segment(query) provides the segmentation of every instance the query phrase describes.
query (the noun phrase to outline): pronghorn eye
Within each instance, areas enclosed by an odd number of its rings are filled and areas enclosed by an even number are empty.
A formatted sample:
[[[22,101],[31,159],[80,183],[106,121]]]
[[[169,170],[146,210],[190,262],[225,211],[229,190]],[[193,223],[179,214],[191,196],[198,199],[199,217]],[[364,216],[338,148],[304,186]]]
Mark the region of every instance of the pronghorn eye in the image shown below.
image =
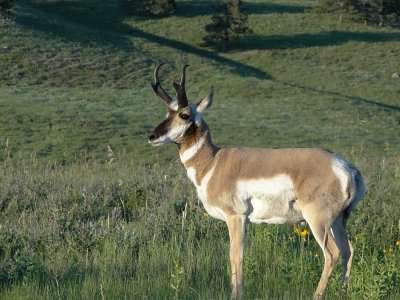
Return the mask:
[[[183,113],[182,112],[179,116],[180,118],[184,120],[188,120],[190,117],[190,115]]]

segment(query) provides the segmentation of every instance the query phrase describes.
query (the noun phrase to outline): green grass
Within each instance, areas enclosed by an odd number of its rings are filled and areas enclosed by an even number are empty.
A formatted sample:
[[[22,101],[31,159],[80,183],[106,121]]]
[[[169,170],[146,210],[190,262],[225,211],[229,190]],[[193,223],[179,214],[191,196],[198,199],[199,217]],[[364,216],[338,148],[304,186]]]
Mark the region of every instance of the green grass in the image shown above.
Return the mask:
[[[145,298],[227,298],[229,294],[228,254],[228,238],[224,223],[205,216],[192,190],[187,190],[187,181],[177,162],[163,169],[158,165],[139,168],[136,163],[117,160],[110,164],[84,163],[64,166],[36,161],[29,161],[15,165],[3,165],[1,205],[2,217],[0,241],[2,253],[1,277],[5,299],[26,298],[33,294],[40,298],[101,298]],[[398,217],[399,213],[397,202],[400,190],[392,188],[399,185],[398,160],[390,158],[385,166],[372,164],[364,160],[359,162],[360,167],[366,171],[369,188],[368,195],[351,220],[349,229],[356,250],[353,273],[349,295],[353,299],[370,296],[395,299],[400,292],[398,288],[400,250],[397,246],[393,252],[384,252],[399,239]],[[282,298],[289,299],[310,298],[320,273],[322,262],[320,249],[312,237],[303,241],[293,232],[293,226],[265,226],[249,225],[245,264],[246,282],[246,298]],[[335,271],[328,292],[328,300],[342,297],[338,270]]]
[[[349,222],[349,229],[356,252],[348,296],[341,291],[338,267],[330,282],[326,299],[358,299],[368,297],[386,299],[400,298],[400,248],[394,245],[400,238],[398,199],[400,195],[400,87],[398,78],[392,78],[392,73],[399,72],[400,30],[345,22],[338,24],[336,16],[315,14],[310,11],[315,1],[249,1],[250,21],[254,34],[234,43],[229,53],[218,53],[202,46],[203,25],[209,22],[214,1],[177,1],[177,10],[173,15],[161,19],[130,16],[121,11],[117,1],[16,1],[11,19],[0,19],[0,291],[5,299],[31,299],[78,298],[225,299],[229,297],[228,234],[224,224],[203,215],[204,211],[179,161],[176,147],[151,148],[147,142],[147,133],[163,119],[165,110],[149,86],[154,68],[160,62],[166,63],[160,74],[165,88],[172,93],[171,80],[179,78],[182,65],[188,62],[187,86],[189,98],[194,102],[205,96],[212,84],[216,92],[214,104],[205,117],[211,129],[214,142],[221,146],[286,147],[325,147],[339,153],[358,166],[364,175],[367,186],[367,195]],[[320,249],[312,237],[303,242],[293,231],[293,226],[249,226],[245,261],[246,299],[311,299],[323,265]],[[115,160],[110,163],[108,145],[112,149]]]

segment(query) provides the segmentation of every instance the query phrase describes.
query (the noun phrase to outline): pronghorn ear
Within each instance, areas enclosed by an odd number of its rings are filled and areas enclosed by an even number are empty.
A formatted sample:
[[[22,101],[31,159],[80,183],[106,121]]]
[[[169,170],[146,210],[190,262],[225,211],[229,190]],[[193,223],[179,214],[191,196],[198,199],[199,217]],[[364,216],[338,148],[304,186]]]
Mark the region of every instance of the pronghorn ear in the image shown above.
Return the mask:
[[[213,86],[212,86],[210,91],[208,95],[203,99],[197,103],[196,104],[196,111],[200,113],[201,114],[211,106],[213,99],[214,94],[214,90]]]

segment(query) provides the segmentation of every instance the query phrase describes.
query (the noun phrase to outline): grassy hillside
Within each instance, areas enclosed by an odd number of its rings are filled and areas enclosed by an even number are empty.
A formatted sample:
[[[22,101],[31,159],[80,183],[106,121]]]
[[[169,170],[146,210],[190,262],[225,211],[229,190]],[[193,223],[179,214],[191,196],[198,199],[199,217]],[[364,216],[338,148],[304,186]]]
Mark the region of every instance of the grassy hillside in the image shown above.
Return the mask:
[[[151,90],[152,71],[159,62],[166,63],[160,74],[165,88],[172,94],[171,80],[179,78],[182,65],[188,63],[187,88],[189,97],[194,102],[205,96],[212,84],[215,88],[215,102],[205,118],[210,126],[214,142],[221,146],[285,147],[325,147],[341,154],[357,165],[363,172],[369,192],[349,224],[356,252],[349,296],[352,300],[370,296],[374,298],[399,298],[400,233],[398,200],[400,195],[400,80],[391,76],[400,70],[400,30],[338,21],[335,15],[317,15],[310,10],[316,1],[253,0],[246,1],[254,34],[234,43],[230,52],[218,53],[201,45],[205,25],[210,19],[215,1],[178,0],[175,13],[165,18],[145,18],[126,14],[116,1],[67,1],[16,1],[11,17],[0,19],[0,287],[3,297],[9,299],[35,297],[40,298],[180,298],[217,299],[229,296],[228,238],[224,223],[206,217],[180,163],[175,145],[152,149],[147,142],[147,132],[161,121],[165,113],[163,106]],[[293,226],[250,226],[246,258],[246,298],[282,298],[287,299],[310,298],[320,273],[323,259],[315,241],[309,236],[304,240],[293,231]],[[336,270],[327,295],[328,299],[346,298],[340,290],[340,271]],[[110,164],[108,145],[115,160]]]
[[[108,144],[118,153],[126,152],[130,155],[158,154],[158,150],[150,149],[146,142],[146,132],[159,121],[164,109],[149,87],[155,65],[161,62],[167,63],[161,75],[168,90],[172,92],[170,84],[171,78],[178,78],[183,63],[190,63],[187,83],[189,95],[194,101],[203,97],[211,85],[215,85],[216,95],[215,106],[207,117],[218,144],[279,147],[286,146],[325,146],[334,150],[349,151],[353,147],[368,147],[375,156],[383,149],[386,142],[394,146],[400,144],[398,139],[400,86],[397,79],[390,76],[399,69],[398,61],[400,33],[396,30],[344,23],[338,24],[335,16],[308,14],[312,1],[271,1],[249,2],[250,22],[255,34],[239,42],[233,52],[222,54],[200,47],[204,24],[209,22],[213,1],[179,1],[176,13],[168,18],[152,19],[125,16],[115,1],[104,1],[100,4],[92,1],[18,1],[11,20],[2,20],[0,40],[2,51],[0,58],[1,102],[1,132],[3,148],[7,137],[12,156],[20,155],[25,158],[34,154],[57,160],[68,160],[72,157],[92,155],[102,158]],[[226,130],[233,121],[237,127],[233,133]],[[236,119],[244,120],[237,125]]]

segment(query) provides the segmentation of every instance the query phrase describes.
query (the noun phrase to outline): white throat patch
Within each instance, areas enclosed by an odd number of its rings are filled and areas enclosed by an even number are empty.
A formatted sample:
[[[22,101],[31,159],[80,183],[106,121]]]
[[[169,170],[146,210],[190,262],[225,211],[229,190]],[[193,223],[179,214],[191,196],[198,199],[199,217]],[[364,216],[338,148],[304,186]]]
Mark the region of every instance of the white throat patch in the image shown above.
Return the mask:
[[[196,155],[196,154],[203,145],[205,141],[204,137],[201,137],[200,139],[196,141],[196,143],[182,153],[180,153],[180,158],[183,164],[184,163],[188,161]]]

